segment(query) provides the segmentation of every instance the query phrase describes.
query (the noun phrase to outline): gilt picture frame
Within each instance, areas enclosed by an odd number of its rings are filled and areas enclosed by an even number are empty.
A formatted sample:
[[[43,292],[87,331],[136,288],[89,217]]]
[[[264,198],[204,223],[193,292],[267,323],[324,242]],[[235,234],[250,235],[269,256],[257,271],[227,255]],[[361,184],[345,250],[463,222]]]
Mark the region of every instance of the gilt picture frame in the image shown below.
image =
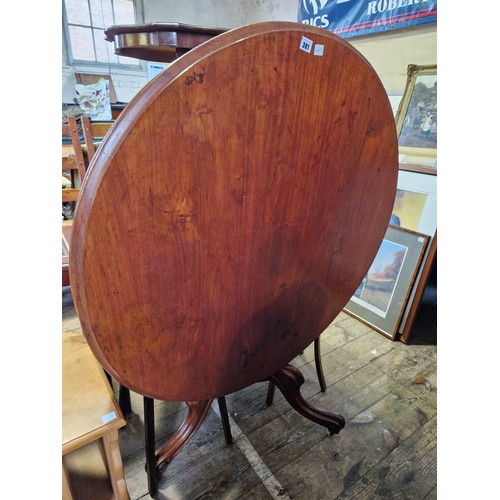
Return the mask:
[[[437,175],[437,65],[427,65],[423,66],[411,64],[407,68],[407,83],[395,118],[398,137],[400,169]]]
[[[430,237],[424,234],[399,227],[389,225],[378,252],[368,272],[349,301],[344,308],[345,312],[363,322],[388,337],[394,340],[397,334],[399,323],[407,303],[408,298]]]

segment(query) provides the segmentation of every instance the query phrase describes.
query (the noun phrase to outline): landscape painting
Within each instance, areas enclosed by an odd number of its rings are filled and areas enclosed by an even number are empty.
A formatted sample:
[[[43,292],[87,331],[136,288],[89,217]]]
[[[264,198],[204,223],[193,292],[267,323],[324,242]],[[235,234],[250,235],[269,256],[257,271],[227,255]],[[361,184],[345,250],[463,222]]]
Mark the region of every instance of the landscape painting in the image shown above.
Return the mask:
[[[389,226],[375,258],[367,273],[349,301],[344,308],[344,311],[366,323],[376,330],[394,339],[396,335],[401,318],[430,236],[400,227]]]
[[[407,251],[407,248],[394,242],[384,239],[382,243],[375,259],[367,274],[354,294],[352,300],[362,304],[367,308],[384,318],[385,318],[392,298]]]

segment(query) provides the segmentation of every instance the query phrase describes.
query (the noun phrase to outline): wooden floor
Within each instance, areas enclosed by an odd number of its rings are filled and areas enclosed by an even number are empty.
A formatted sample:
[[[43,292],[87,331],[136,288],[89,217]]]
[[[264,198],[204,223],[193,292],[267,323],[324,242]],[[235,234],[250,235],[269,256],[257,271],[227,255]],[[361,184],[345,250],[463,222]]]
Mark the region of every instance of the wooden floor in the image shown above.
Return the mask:
[[[432,499],[437,497],[437,467],[436,296],[432,290],[426,293],[409,345],[392,341],[343,312],[321,336],[322,361],[327,384],[326,393],[321,393],[315,371],[312,345],[292,362],[305,376],[302,395],[316,407],[342,414],[347,424],[338,435],[328,436],[325,429],[307,420],[294,411],[277,390],[273,405],[265,405],[267,384],[257,384],[226,397],[234,444],[226,446],[217,405],[213,405],[202,425],[190,442],[173,461],[161,478],[157,499],[294,499],[298,500],[355,499]],[[132,393],[132,411],[127,417],[127,424],[120,432],[120,447],[124,464],[126,480],[131,499],[149,498],[145,463],[142,397]],[[164,443],[180,423],[185,410],[185,404],[155,401],[155,426],[158,445]],[[81,331],[72,302],[70,288],[63,289],[63,331]]]

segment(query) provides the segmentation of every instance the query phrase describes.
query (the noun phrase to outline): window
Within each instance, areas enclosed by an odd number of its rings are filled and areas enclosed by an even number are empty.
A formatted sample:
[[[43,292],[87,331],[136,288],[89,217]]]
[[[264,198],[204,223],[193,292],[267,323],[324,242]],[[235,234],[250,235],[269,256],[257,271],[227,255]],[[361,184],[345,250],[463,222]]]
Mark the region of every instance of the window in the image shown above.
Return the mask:
[[[118,65],[139,68],[141,63],[137,59],[114,55],[114,44],[106,41],[104,33],[105,29],[113,25],[128,24],[138,24],[140,20],[139,2],[135,0],[63,0],[63,19],[66,30],[66,35],[68,46],[68,55],[72,64],[79,64],[104,65],[108,67],[112,65]]]

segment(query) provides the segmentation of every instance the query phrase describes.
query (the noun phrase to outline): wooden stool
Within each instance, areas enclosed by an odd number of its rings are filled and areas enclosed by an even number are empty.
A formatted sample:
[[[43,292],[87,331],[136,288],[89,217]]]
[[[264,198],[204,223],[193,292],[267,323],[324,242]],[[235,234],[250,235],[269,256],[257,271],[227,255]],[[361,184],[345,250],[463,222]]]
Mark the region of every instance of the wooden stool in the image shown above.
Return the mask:
[[[62,402],[62,465],[63,499],[92,498],[129,499],[118,442],[118,429],[125,425],[125,421],[106,379],[103,370],[90,350],[83,335],[63,333],[62,350],[62,383],[63,387]]]

